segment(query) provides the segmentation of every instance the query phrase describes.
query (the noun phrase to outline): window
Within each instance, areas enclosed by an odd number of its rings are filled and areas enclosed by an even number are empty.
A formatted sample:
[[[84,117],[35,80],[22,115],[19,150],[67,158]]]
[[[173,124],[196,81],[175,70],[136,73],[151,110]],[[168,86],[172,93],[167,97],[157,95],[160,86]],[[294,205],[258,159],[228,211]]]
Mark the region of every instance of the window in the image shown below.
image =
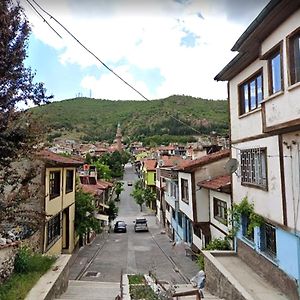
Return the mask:
[[[252,148],[254,149],[241,150],[241,183],[245,185],[251,185],[259,187],[267,190],[267,181],[266,152],[266,148]]]
[[[276,256],[276,228],[271,225],[267,223],[265,223],[261,228],[261,245],[260,247],[262,251],[272,258],[275,258]]]
[[[181,195],[182,201],[186,202],[188,205],[189,201],[188,185],[188,180],[185,179],[181,179]]]
[[[50,172],[49,187],[49,191],[50,199],[52,199],[59,196],[60,194],[60,177],[61,172],[59,171],[53,171],[55,172]]]
[[[260,70],[259,72],[254,75],[249,79],[243,83],[239,86],[240,104],[240,115],[244,114],[257,108],[260,106],[263,99],[263,82],[262,71]]]
[[[155,183],[156,179],[156,173],[154,173],[154,179],[153,179]]]
[[[248,215],[242,215],[242,235],[249,240],[253,242],[254,242],[254,229],[249,227],[250,222],[249,217]]]
[[[182,226],[182,214],[179,210],[177,214],[178,216],[178,224],[181,228]]]
[[[269,94],[271,95],[282,90],[283,88],[282,66],[281,50],[280,49],[278,49],[269,57],[268,64],[269,84]]]
[[[297,29],[297,30],[290,35],[287,39],[287,43],[289,60],[289,74],[290,84],[294,84],[298,82],[300,82],[300,28]]]
[[[74,170],[67,170],[66,173],[66,193],[72,192],[73,191],[74,175]]]
[[[53,242],[57,240],[57,239],[60,235],[60,214],[58,214],[50,220],[48,221],[47,226],[47,246],[48,246],[53,243]]]
[[[166,204],[166,209],[169,213],[170,207],[170,206],[167,202]]]
[[[227,204],[226,202],[214,197],[213,200],[213,204],[214,218],[221,222],[222,223],[226,225],[227,225]]]
[[[171,183],[171,197],[177,198],[176,197],[176,184],[175,183]]]
[[[176,213],[174,209],[172,209],[172,217],[175,221],[176,217]]]

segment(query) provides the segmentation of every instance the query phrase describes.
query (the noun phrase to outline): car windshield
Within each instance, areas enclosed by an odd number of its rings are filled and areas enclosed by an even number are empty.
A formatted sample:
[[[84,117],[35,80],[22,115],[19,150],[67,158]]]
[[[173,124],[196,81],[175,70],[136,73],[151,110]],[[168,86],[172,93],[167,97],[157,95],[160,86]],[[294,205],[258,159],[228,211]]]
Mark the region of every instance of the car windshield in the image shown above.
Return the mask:
[[[125,226],[126,225],[124,221],[118,221],[117,224],[117,226]]]

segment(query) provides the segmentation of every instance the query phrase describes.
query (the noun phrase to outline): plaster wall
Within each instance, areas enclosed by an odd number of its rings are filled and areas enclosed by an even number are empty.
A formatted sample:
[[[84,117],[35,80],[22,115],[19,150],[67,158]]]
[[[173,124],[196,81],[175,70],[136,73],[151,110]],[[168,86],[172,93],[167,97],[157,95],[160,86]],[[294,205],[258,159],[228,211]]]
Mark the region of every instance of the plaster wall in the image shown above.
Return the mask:
[[[233,191],[232,199],[234,203],[240,203],[244,197],[247,197],[249,202],[254,204],[255,212],[266,218],[274,221],[280,224],[283,224],[283,211],[282,202],[281,183],[280,170],[279,153],[278,136],[273,136],[265,138],[251,141],[240,144],[236,144],[232,150],[232,157],[237,159],[240,163],[239,149],[247,149],[259,147],[267,147],[267,170],[268,190],[263,190],[256,187],[242,185],[241,183],[240,170],[238,170],[238,176],[234,173],[232,177]]]
[[[189,219],[193,221],[193,212],[192,193],[191,174],[189,173],[178,172],[179,194],[179,208]],[[181,194],[182,196],[181,187],[181,179],[185,179],[188,180],[189,201],[188,203],[182,201]]]

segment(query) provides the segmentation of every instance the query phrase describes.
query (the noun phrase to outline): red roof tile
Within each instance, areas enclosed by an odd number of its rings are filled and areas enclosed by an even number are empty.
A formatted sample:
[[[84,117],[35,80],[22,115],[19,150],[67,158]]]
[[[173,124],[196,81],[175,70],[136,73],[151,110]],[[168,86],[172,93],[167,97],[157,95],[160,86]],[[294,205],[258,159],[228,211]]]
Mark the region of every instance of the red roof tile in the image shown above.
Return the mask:
[[[81,184],[82,189],[84,192],[89,193],[93,195],[100,195],[104,192],[103,191],[99,185],[97,184],[94,185],[90,184]]]
[[[223,158],[231,156],[230,155],[230,151],[229,149],[225,149],[202,157],[198,159],[192,160],[186,161],[188,160],[183,161],[178,167],[178,170],[186,171],[190,171],[194,169],[210,163],[214,162]]]
[[[144,165],[148,172],[149,171],[156,171],[156,167],[157,161],[153,159],[147,159],[145,160],[144,161]]]
[[[59,155],[47,150],[43,150],[36,154],[41,159],[46,161],[50,163],[65,165],[76,166],[83,165],[84,163],[84,161],[76,157],[77,158],[70,157],[66,157]]]
[[[225,188],[229,188],[231,184],[231,175],[223,175],[225,176],[220,176],[213,179],[209,180],[202,181],[197,183],[198,186],[213,190],[215,190],[219,191]]]

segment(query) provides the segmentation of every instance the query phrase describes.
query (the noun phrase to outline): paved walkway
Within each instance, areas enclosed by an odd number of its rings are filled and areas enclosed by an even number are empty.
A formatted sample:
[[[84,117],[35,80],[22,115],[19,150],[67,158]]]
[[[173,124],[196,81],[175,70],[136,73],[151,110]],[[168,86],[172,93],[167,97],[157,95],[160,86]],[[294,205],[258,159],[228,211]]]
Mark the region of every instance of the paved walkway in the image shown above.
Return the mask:
[[[218,256],[217,259],[234,278],[249,294],[252,299],[259,300],[287,300],[289,299],[278,290],[273,287],[270,283],[256,273],[245,263],[237,256]]]

